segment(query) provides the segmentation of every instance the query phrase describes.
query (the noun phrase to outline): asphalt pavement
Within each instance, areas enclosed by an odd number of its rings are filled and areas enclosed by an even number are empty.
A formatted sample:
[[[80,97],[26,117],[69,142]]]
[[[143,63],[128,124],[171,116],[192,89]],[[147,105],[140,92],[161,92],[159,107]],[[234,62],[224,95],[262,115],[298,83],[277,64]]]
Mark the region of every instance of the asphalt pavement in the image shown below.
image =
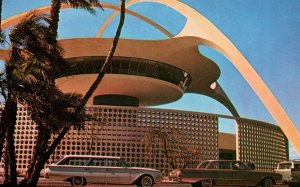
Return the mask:
[[[47,179],[41,177],[38,183],[38,187],[71,187],[71,185],[69,182],[59,181],[55,181]],[[190,184],[186,184],[175,182],[163,181],[165,182],[158,183],[153,186],[154,187],[191,187],[191,185]],[[102,184],[88,184],[84,187],[136,187],[136,185],[120,185]],[[288,187],[288,185],[276,185],[273,187]],[[0,178],[0,183],[2,183],[2,178]],[[228,187],[232,187],[234,186],[226,186]],[[233,187],[237,187],[238,186],[236,186]],[[20,178],[19,179],[20,181]]]

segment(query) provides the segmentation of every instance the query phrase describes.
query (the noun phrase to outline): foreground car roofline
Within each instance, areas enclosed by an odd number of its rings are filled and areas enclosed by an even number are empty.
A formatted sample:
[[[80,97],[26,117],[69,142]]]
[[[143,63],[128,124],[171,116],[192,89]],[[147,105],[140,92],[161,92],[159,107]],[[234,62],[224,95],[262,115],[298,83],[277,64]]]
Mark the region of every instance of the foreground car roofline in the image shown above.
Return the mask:
[[[107,156],[93,155],[66,155],[62,157],[65,158],[73,157],[84,158],[102,158],[117,159],[121,159],[121,157],[115,156]]]

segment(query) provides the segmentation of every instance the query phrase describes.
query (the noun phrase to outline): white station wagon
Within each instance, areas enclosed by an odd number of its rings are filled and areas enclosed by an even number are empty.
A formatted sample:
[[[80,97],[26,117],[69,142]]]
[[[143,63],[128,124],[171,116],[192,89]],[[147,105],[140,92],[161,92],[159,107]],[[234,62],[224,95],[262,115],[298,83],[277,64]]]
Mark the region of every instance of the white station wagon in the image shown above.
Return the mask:
[[[74,186],[83,186],[89,183],[119,184],[135,184],[138,186],[146,187],[150,187],[156,182],[161,181],[162,173],[158,170],[148,168],[134,167],[130,167],[125,160],[119,157],[100,156],[74,155],[70,155],[64,157],[56,163],[48,165],[45,171],[45,178],[56,180],[61,180],[68,181]]]

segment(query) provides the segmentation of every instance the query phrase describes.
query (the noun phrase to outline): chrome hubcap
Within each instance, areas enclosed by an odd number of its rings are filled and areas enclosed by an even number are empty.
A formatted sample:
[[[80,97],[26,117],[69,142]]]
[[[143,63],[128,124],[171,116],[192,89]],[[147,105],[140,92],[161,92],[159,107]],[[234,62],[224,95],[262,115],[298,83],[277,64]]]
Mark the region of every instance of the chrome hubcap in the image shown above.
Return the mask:
[[[141,183],[142,181],[142,186],[145,187],[151,186],[152,184],[152,180],[149,176],[145,176],[144,178],[143,176]]]

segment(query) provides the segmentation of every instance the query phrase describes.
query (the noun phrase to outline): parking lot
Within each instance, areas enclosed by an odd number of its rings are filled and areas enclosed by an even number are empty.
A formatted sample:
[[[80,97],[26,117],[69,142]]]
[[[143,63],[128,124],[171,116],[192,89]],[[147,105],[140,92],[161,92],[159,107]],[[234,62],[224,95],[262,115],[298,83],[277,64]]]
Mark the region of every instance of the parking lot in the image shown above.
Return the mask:
[[[71,185],[69,182],[59,181],[55,181],[47,179],[41,177],[39,180],[37,187],[71,187]],[[154,187],[191,187],[191,185],[189,184],[178,183],[178,182],[163,181],[163,182],[155,184]],[[103,184],[88,184],[84,187],[136,187],[136,185],[121,185]],[[276,185],[273,187],[288,187],[288,185]],[[2,184],[2,178],[0,178],[0,184]],[[22,179],[23,178],[18,178],[18,181],[21,181]],[[228,186],[226,187],[230,187],[232,186]]]

